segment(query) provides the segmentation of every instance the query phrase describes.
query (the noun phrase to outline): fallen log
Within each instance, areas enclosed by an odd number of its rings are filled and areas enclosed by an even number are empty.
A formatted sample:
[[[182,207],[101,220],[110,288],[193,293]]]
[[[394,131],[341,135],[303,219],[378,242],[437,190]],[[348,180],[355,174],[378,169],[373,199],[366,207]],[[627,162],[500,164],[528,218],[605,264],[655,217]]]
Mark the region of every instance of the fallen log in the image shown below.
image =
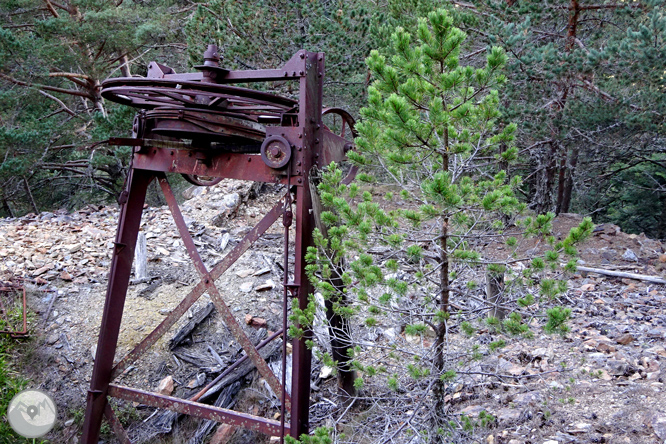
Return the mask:
[[[581,266],[577,266],[577,270],[579,271],[595,273],[610,276],[626,278],[645,281],[654,283],[659,284],[666,284],[666,279],[660,277],[618,271],[595,268]]]

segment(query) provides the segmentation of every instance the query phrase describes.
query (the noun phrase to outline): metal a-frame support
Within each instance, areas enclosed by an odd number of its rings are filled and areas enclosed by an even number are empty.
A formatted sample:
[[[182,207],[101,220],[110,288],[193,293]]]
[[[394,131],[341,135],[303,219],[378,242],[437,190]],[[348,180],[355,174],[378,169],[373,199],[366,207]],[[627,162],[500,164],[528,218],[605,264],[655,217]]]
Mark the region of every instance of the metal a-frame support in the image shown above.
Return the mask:
[[[311,244],[314,225],[308,175],[311,168],[342,160],[349,144],[342,138],[330,132],[322,125],[322,90],[324,66],[323,54],[300,51],[280,70],[230,71],[211,68],[203,73],[187,74],[162,74],[163,79],[187,82],[217,77],[216,83],[230,83],[281,80],[299,81],[298,119],[285,119],[282,126],[268,127],[267,135],[285,138],[291,148],[290,163],[281,169],[272,168],[258,155],[190,148],[184,149],[176,143],[162,143],[146,138],[140,131],[136,139],[117,139],[115,143],[135,147],[126,190],[122,194],[120,216],[90,388],[89,392],[81,443],[88,444],[98,443],[102,419],[105,415],[122,443],[130,442],[109,404],[109,398],[118,398],[260,431],[275,436],[284,434],[280,422],[216,407],[190,400],[177,398],[115,384],[114,380],[173,326],[204,292],[208,293],[231,333],[278,396],[283,392],[282,385],[244,334],[214,282],[286,211],[284,203],[278,202],[226,257],[209,270],[205,267],[189,233],[165,173],[241,179],[285,184],[295,200],[295,258],[294,279],[287,286],[301,309],[305,309],[312,289],[305,272],[305,253]],[[130,352],[114,364],[119,334],[137,237],[147,188],[153,179],[158,181],[188,253],[201,279],[172,312]],[[283,401],[291,413],[291,423],[284,427],[284,433],[296,438],[309,430],[309,409],[311,352],[305,344],[312,334],[306,329],[304,336],[293,342],[293,366],[290,396]]]

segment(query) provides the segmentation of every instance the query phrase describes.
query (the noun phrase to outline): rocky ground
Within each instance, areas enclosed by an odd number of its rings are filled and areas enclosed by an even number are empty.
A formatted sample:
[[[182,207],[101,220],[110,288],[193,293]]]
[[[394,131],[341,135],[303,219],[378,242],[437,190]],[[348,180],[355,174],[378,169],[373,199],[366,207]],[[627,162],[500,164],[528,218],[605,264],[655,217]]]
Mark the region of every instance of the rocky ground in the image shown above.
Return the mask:
[[[536,334],[533,339],[510,339],[499,353],[485,355],[467,377],[462,377],[447,399],[451,413],[464,413],[473,419],[484,409],[498,419],[485,428],[476,428],[477,442],[510,444],[601,443],[661,443],[666,441],[666,349],[665,286],[645,281],[580,272],[569,281],[570,290],[564,299],[573,310],[570,333],[564,337]],[[23,359],[34,385],[53,394],[59,406],[59,425],[50,437],[53,442],[75,442],[90,378],[117,218],[117,207],[89,207],[74,213],[45,213],[0,221],[0,280],[21,279],[28,290],[30,308],[37,314],[31,324],[33,351]],[[149,280],[130,286],[122,327],[118,355],[123,355],[165,317],[198,280],[166,207],[146,208],[141,228],[147,238]],[[205,262],[210,269],[280,197],[280,189],[269,187],[258,190],[242,182],[228,180],[212,188],[188,189],[182,210]],[[207,317],[191,339],[190,349],[169,350],[171,336],[210,300],[205,294],[189,313],[122,377],[122,384],[155,391],[168,375],[173,379],[175,396],[188,396],[202,384],[202,364],[189,364],[183,357],[208,361],[211,370],[220,364],[208,349],[214,349],[224,362],[232,362],[239,354],[215,313]],[[247,332],[256,336],[278,328],[281,311],[282,224],[276,223],[266,236],[241,258],[217,283],[240,322],[248,321]],[[592,238],[581,247],[581,266],[664,277],[666,266],[665,245],[641,235],[627,235],[611,224],[598,226]],[[256,387],[237,403],[236,409],[272,416],[277,409],[274,398]],[[556,220],[554,234],[562,236],[581,219],[575,215],[562,215]],[[480,339],[455,334],[451,339],[462,344]],[[315,403],[326,401],[322,393],[314,393]],[[141,419],[153,412],[138,407]],[[332,380],[315,382],[323,390]],[[488,245],[501,255],[503,245]],[[230,432],[220,428],[220,440]],[[493,341],[491,331],[481,333]],[[237,442],[255,442],[246,437]]]

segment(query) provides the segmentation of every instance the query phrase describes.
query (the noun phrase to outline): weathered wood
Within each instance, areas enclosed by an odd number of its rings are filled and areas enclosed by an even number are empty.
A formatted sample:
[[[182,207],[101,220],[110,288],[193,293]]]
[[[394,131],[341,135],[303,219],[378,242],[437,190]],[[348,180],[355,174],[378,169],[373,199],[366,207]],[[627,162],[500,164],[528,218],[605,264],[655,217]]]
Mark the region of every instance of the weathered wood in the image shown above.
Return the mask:
[[[186,339],[199,324],[204,320],[212,313],[214,306],[213,302],[209,302],[206,306],[196,312],[190,321],[176,333],[170,342],[170,349],[172,350]]]
[[[228,387],[238,383],[240,387],[240,381],[256,368],[250,359],[246,359],[243,362],[223,377],[212,387],[202,394],[200,392],[190,399],[193,401],[203,402],[222,390],[226,391]],[[155,442],[155,436],[168,433],[172,430],[173,424],[180,415],[179,413],[170,411],[164,411],[147,421],[147,428],[151,430],[149,433],[143,435],[136,440],[141,443],[150,443]],[[278,355],[281,349],[281,341],[276,340],[271,342],[261,349],[259,353],[264,359],[268,360],[272,357]],[[253,335],[252,342],[256,345],[262,338],[262,332],[258,330],[258,334]],[[224,393],[217,397],[219,400],[224,398]],[[232,393],[234,389],[228,389],[227,393]]]
[[[610,276],[626,278],[645,281],[654,283],[659,284],[666,284],[666,279],[660,277],[618,271],[595,268],[581,266],[577,266],[577,271],[590,272]]]
[[[214,406],[230,409],[235,404],[236,396],[240,390],[240,382],[237,381],[223,389],[214,404]],[[202,444],[206,438],[211,432],[217,423],[217,422],[210,420],[203,420],[197,429],[194,435],[186,444]]]
[[[147,267],[147,256],[146,237],[144,232],[139,232],[135,249],[134,264],[134,271],[135,281],[139,281],[144,280],[148,278]]]
[[[502,306],[505,301],[504,286],[504,273],[499,273],[488,271],[486,273],[486,300],[491,307],[488,316],[497,318],[500,321],[504,319],[506,313]]]

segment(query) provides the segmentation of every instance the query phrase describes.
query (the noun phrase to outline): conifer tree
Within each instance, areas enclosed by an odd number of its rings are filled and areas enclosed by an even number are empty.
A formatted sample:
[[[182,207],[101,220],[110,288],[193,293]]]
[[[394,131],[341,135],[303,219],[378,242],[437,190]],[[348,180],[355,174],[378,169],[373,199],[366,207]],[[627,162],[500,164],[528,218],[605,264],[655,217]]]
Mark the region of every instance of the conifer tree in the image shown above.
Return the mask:
[[[424,227],[428,233],[426,247],[437,256],[437,267],[420,273],[436,275],[437,296],[427,306],[431,314],[423,319],[435,329],[433,368],[439,377],[446,372],[444,350],[450,309],[451,281],[451,258],[471,258],[465,238],[457,236],[484,224],[491,226],[495,214],[511,214],[519,208],[519,204],[503,171],[490,175],[488,170],[478,169],[479,157],[493,160],[500,143],[511,144],[516,125],[510,125],[498,132],[495,123],[499,116],[497,88],[506,81],[501,71],[506,62],[506,55],[500,47],[493,47],[489,53],[486,66],[477,69],[459,64],[460,47],[466,35],[454,26],[451,18],[444,10],[438,10],[419,21],[416,42],[412,43],[411,34],[399,28],[392,36],[394,54],[389,61],[377,51],[372,52],[367,63],[376,79],[369,90],[369,106],[361,110],[363,121],[358,126],[360,137],[357,141],[360,154],[351,158],[360,164],[378,166],[401,190],[400,196],[406,209],[402,214],[412,225],[415,233]],[[395,235],[396,244],[407,241],[406,254],[414,262],[423,255],[423,246],[409,240],[413,235]],[[435,412],[443,411],[444,383],[439,378],[434,386]],[[513,161],[516,154],[515,147],[509,147],[497,160]]]
[[[116,197],[123,183],[123,170],[127,165],[129,149],[102,147],[92,150],[87,149],[93,143],[114,135],[129,134],[134,112],[127,107],[105,103],[100,94],[101,82],[109,77],[144,73],[148,62],[155,56],[181,70],[184,65],[179,59],[178,28],[180,6],[169,1],[146,4],[133,2],[101,2],[10,0],[0,6],[0,123],[0,214],[8,216],[64,206],[74,207],[84,202],[101,201]]]
[[[527,309],[540,297],[551,299],[566,289],[565,282],[545,275],[558,268],[562,255],[575,256],[573,245],[588,235],[593,227],[589,218],[560,243],[549,235],[554,214],[516,220],[515,215],[525,208],[513,194],[521,179],[509,177],[499,166],[514,162],[517,150],[512,144],[515,124],[499,128],[499,88],[506,81],[501,72],[507,58],[502,48],[489,49],[485,65],[475,68],[459,64],[459,56],[465,34],[453,26],[452,18],[441,8],[418,22],[416,38],[400,27],[394,32],[388,57],[374,50],[366,61],[375,79],[368,91],[368,106],[362,109],[356,151],[348,156],[363,169],[358,182],[343,186],[341,170],[333,164],[324,174],[319,189],[324,206],[333,209],[321,215],[328,228],[327,237],[315,232],[315,246],[309,251],[309,274],[324,299],[338,301],[340,288],[329,283],[343,257],[349,259],[341,277],[350,304],[336,306],[338,312],[363,324],[354,336],[357,345],[351,349],[352,367],[360,373],[355,385],[360,389],[375,378],[383,378],[376,396],[399,396],[404,383],[408,392],[433,401],[427,412],[409,420],[411,425],[437,443],[456,428],[445,420],[445,389],[456,376],[456,366],[470,359],[467,353],[447,340],[452,331],[474,333],[473,321],[493,308]],[[528,263],[521,272],[509,268],[506,262],[484,252],[481,246],[502,233],[507,222],[519,224],[524,233],[542,236],[553,248],[531,262],[511,256],[506,259]],[[486,273],[508,283],[506,292],[516,292],[511,299],[478,303],[476,283]],[[380,326],[379,330],[390,331],[395,323],[404,325],[403,333],[415,346],[406,350],[394,335],[386,350],[364,353],[373,343],[362,339]],[[489,316],[486,327],[511,334],[528,334],[530,330],[516,310],[503,321]],[[308,312],[294,309],[294,319],[305,325],[313,320],[314,301]],[[534,295],[525,286],[533,283],[535,275],[540,277],[540,290]],[[505,234],[508,250],[516,247],[517,239]],[[376,198],[367,188],[387,191],[381,200]],[[332,357],[320,352],[320,357],[327,365],[336,365]],[[556,331],[566,332],[563,318]],[[498,339],[491,349],[496,350],[504,342]],[[575,261],[569,261],[568,270],[575,269]],[[376,254],[384,258],[376,263]]]

